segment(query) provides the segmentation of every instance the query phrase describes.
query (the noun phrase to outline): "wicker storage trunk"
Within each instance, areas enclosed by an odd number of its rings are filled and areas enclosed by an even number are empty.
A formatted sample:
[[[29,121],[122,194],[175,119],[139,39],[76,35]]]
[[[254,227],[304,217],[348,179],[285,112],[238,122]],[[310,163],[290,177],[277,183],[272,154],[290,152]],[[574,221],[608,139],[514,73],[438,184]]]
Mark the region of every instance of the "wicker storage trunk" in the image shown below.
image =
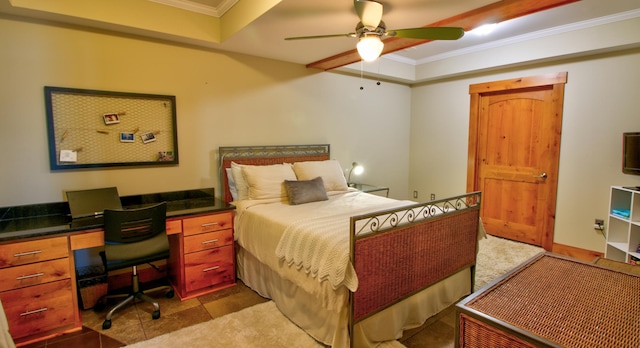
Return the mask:
[[[76,273],[79,292],[81,301],[82,309],[88,309],[93,308],[102,296],[107,294],[107,275],[104,270],[104,267],[100,266],[89,266],[77,269]]]
[[[541,253],[457,304],[456,347],[474,348],[499,347],[609,347],[613,348],[640,347],[640,276],[618,270],[547,253]]]

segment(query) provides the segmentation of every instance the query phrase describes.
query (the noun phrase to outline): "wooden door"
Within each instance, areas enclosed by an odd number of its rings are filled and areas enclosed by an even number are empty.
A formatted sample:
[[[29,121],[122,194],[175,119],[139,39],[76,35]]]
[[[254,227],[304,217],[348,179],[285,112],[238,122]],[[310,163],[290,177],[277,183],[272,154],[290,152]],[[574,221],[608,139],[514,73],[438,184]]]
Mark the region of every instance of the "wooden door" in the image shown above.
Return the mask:
[[[553,242],[560,143],[564,89],[567,72],[556,74],[477,84],[470,86],[471,104],[470,117],[469,156],[467,186],[468,191],[482,191],[482,203],[481,218],[488,234],[539,246],[551,251]]]

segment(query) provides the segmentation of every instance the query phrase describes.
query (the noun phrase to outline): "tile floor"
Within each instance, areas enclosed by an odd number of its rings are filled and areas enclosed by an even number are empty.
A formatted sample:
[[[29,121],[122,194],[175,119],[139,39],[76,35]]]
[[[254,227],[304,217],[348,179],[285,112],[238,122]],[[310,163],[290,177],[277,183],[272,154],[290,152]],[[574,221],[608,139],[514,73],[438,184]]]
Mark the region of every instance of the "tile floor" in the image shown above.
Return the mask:
[[[102,330],[101,326],[107,310],[97,313],[92,310],[82,310],[82,317],[83,327],[82,331],[25,346],[29,348],[56,348],[60,347],[107,348],[116,348],[155,337],[165,333],[173,331],[231,313],[253,305],[267,301],[240,282],[233,287],[185,301],[180,301],[177,296],[169,300],[160,294],[151,295],[159,300],[162,316],[157,320],[151,320],[152,306],[146,303],[138,302],[128,305],[115,314],[112,319],[112,327],[108,330]],[[407,331],[400,341],[409,348],[418,347],[441,348],[454,346],[455,311],[451,306],[430,319],[422,327]]]

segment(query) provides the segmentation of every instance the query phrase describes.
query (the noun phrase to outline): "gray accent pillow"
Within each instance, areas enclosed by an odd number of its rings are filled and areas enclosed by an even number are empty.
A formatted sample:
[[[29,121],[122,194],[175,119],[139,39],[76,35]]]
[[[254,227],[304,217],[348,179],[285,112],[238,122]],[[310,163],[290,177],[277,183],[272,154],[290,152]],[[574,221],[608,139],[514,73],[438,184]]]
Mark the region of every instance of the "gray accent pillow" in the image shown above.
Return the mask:
[[[316,177],[315,179],[309,180],[298,180],[294,181],[285,179],[284,184],[288,199],[291,205],[295,205],[312,202],[328,200],[328,197],[321,177]]]

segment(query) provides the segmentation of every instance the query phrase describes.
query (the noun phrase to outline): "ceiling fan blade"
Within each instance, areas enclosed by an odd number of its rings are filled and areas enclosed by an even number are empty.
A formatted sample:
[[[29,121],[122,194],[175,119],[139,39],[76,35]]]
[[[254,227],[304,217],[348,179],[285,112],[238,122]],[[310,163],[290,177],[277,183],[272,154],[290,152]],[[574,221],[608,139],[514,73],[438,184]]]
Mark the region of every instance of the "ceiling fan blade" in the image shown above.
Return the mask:
[[[377,1],[369,0],[354,0],[354,6],[362,24],[366,27],[376,28],[379,24],[382,18],[383,10],[383,5]]]
[[[338,37],[356,37],[356,33],[348,33],[344,34],[338,34],[320,35],[310,36],[292,37],[288,37],[284,39],[286,40],[292,40],[313,39],[325,38]]]
[[[385,33],[385,35],[393,37],[408,38],[432,40],[456,40],[460,38],[464,35],[464,29],[457,27],[427,27],[425,28],[414,28],[390,30]]]

